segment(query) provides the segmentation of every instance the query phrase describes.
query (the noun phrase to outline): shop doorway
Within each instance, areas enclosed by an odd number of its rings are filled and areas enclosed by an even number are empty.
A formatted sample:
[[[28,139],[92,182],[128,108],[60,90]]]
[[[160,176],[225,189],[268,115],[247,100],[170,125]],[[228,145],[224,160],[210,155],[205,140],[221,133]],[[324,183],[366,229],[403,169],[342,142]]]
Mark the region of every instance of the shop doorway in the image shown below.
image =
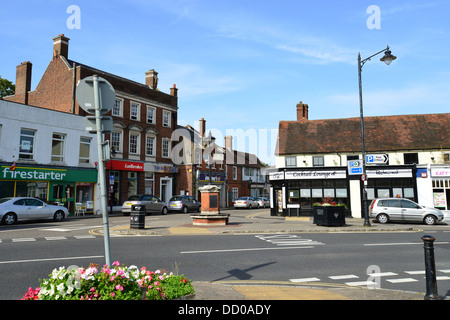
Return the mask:
[[[70,214],[74,214],[75,202],[75,185],[76,184],[72,183],[50,182],[49,202],[58,205],[63,206],[67,208]]]

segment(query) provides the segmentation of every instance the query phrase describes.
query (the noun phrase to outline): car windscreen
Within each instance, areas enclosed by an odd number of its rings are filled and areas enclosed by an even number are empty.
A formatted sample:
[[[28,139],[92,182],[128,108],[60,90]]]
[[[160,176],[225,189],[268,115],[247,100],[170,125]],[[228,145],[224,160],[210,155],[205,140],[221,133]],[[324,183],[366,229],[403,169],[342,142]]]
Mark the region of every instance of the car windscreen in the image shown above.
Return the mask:
[[[128,201],[134,201],[139,200],[140,196],[136,195],[134,196],[130,196],[128,199]]]
[[[183,197],[179,196],[175,196],[171,198],[170,201],[182,201],[183,199]]]

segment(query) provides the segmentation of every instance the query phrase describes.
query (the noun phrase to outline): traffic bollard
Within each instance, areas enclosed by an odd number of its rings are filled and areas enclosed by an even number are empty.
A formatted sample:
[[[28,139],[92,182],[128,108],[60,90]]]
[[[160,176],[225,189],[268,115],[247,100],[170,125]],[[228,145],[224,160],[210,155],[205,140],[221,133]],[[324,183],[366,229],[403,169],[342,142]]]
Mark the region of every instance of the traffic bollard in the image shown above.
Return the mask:
[[[428,235],[425,235],[421,238],[424,242],[425,266],[426,276],[426,294],[424,297],[425,300],[439,300],[440,298],[438,294],[436,276],[436,272],[434,254],[434,250],[433,243],[436,239],[432,236]]]

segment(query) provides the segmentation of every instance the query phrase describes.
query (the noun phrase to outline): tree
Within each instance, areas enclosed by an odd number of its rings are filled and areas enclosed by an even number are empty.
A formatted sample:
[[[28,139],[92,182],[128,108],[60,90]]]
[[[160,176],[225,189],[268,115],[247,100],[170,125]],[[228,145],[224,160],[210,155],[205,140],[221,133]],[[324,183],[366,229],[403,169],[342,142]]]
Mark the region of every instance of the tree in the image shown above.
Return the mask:
[[[3,97],[16,94],[15,93],[15,85],[10,81],[6,79],[3,79],[0,75],[0,99],[3,99]]]

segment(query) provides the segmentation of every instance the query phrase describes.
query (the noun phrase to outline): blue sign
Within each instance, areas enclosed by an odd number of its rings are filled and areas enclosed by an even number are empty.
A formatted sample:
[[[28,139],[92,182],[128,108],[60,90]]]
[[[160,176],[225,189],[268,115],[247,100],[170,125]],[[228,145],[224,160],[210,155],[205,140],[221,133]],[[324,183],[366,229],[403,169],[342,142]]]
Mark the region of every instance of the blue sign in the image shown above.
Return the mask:
[[[354,167],[356,168],[350,168],[350,173],[353,174],[362,174],[362,168],[358,167]]]

